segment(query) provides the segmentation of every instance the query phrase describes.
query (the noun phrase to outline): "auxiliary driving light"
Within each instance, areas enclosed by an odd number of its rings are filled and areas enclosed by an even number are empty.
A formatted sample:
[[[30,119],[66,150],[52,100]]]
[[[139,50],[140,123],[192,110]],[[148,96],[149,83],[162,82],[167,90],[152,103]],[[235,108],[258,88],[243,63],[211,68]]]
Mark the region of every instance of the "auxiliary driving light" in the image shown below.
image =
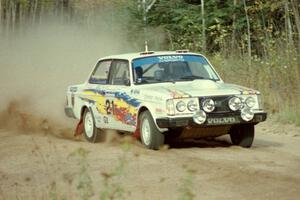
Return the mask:
[[[202,106],[204,111],[209,113],[213,111],[215,108],[215,102],[211,99],[206,99],[202,102]]]
[[[249,97],[245,100],[245,104],[250,108],[254,107],[256,103],[255,99],[253,97]]]
[[[229,101],[228,103],[229,107],[232,111],[236,111],[241,109],[242,107],[242,102],[240,98],[236,97],[232,97]]]
[[[206,120],[206,114],[203,110],[199,110],[201,111],[196,112],[194,116],[193,117],[194,122],[198,124],[203,124]]]
[[[190,100],[187,105],[189,111],[193,112],[197,110],[198,109],[198,105],[195,100]]]
[[[252,110],[250,108],[246,108],[242,110],[241,113],[241,117],[244,121],[248,121],[247,122],[252,120],[254,118],[254,114]]]

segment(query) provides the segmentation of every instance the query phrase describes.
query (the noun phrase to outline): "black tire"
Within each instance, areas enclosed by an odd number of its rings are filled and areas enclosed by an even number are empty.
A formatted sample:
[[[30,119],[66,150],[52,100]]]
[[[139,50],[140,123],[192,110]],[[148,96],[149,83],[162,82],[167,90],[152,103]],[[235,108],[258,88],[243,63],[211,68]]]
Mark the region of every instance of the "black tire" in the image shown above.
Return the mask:
[[[155,124],[150,112],[147,110],[140,115],[140,126],[141,140],[142,142],[147,148],[157,150],[161,147],[164,143],[165,136],[159,131]]]
[[[252,145],[254,138],[255,132],[254,125],[252,124],[245,124],[241,125],[237,125],[232,127],[230,131],[230,137],[233,144],[236,145],[246,148],[250,148]]]
[[[102,130],[98,129],[95,125],[95,120],[92,112],[88,109],[86,109],[84,113],[83,118],[84,135],[87,141],[94,143],[99,142],[104,140],[104,135]],[[86,124],[86,120],[90,120],[88,121],[92,124],[90,124],[90,128],[92,128],[92,130],[87,130]]]

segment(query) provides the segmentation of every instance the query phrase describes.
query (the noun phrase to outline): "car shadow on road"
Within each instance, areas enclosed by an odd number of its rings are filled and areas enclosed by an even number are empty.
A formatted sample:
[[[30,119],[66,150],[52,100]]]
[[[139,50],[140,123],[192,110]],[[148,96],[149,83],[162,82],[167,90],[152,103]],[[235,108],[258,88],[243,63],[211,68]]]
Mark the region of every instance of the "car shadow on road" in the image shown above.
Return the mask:
[[[230,140],[224,137],[220,138],[202,139],[187,139],[174,141],[169,143],[171,149],[172,148],[196,148],[194,147],[203,148],[211,148],[224,147],[228,147],[232,146]]]
[[[222,137],[207,139],[192,139],[178,140],[171,143],[169,143],[170,148],[210,148],[227,147],[236,146],[231,143],[231,142],[229,137],[223,136]],[[261,148],[278,147],[283,146],[283,144],[279,142],[270,141],[268,140],[258,139],[254,139],[253,145],[251,148],[259,149]]]
[[[283,143],[271,141],[270,140],[258,139],[254,139],[253,145],[252,148],[262,148],[275,147],[279,147],[283,146]]]

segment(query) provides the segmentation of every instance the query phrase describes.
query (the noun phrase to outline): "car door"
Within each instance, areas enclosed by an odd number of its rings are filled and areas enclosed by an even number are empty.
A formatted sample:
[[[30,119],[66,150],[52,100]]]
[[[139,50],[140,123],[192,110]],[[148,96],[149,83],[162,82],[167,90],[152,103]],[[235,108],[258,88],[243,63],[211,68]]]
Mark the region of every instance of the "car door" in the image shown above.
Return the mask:
[[[110,71],[107,90],[106,97],[106,109],[108,117],[107,120],[107,127],[114,129],[126,131],[134,131],[135,127],[134,121],[136,116],[135,113],[135,107],[131,104],[132,100],[129,95],[131,80],[130,82],[129,60],[113,60]]]
[[[106,121],[107,121],[106,97],[106,93],[108,90],[109,86],[108,81],[109,73],[111,66],[112,62],[111,58],[107,60],[102,60],[97,63],[88,81],[88,82],[87,86],[85,90],[85,94],[87,101],[89,101],[90,106],[95,120],[95,123],[98,128],[108,128]]]

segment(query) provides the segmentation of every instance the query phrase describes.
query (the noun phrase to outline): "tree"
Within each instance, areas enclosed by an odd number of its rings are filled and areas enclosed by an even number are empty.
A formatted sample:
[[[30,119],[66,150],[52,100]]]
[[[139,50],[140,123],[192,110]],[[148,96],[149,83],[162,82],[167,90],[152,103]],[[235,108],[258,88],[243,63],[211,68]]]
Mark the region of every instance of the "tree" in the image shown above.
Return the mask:
[[[243,0],[244,8],[246,17],[247,25],[247,33],[248,51],[249,65],[251,65],[251,59],[252,55],[251,51],[252,53],[251,44],[251,37],[250,26],[250,22],[248,14],[248,9],[246,4],[246,0]]]

